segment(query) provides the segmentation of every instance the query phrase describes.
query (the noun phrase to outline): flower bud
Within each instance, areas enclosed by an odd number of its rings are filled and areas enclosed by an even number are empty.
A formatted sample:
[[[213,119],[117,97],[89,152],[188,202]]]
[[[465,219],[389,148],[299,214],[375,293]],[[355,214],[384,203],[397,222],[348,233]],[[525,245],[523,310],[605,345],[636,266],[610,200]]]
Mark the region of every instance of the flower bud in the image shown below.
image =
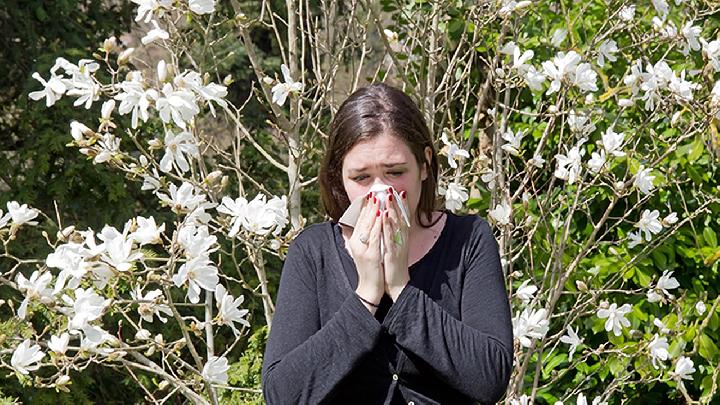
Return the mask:
[[[103,43],[102,50],[108,53],[109,53],[113,52],[117,50],[117,40],[115,36],[112,36],[106,39],[105,39]]]
[[[119,65],[123,65],[127,63],[129,59],[133,52],[134,52],[135,48],[127,48],[126,50],[121,53],[120,54],[117,59],[117,64]]]
[[[157,68],[158,79],[160,83],[162,83],[166,81],[167,77],[167,65],[165,61],[161,59],[158,63]]]
[[[268,76],[264,76],[262,80],[263,80],[264,83],[268,85],[272,85],[275,81],[272,77]]]
[[[233,82],[234,84],[234,78],[233,80],[232,74],[228,74],[223,80],[223,85],[228,86],[230,86]]]
[[[169,382],[166,380],[162,380],[158,385],[158,389],[160,390],[164,390],[165,389],[169,386]]]
[[[109,120],[111,115],[114,110],[116,104],[114,99],[110,99],[102,104],[101,113],[102,118],[106,120]]]
[[[576,280],[576,287],[582,292],[586,292],[588,291],[588,287],[587,286],[584,282],[580,280]]]
[[[212,185],[216,183],[222,177],[222,173],[219,169],[208,174],[206,178],[205,179],[205,183],[209,185]]]

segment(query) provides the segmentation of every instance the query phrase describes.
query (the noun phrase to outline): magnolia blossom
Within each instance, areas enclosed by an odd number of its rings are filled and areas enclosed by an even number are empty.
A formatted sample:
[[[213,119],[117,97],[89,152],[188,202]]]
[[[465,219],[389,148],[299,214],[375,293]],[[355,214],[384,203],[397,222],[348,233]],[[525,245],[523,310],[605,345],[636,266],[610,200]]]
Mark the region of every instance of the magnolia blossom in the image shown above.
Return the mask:
[[[698,301],[695,306],[695,310],[696,310],[699,316],[701,316],[706,312],[707,308],[704,302],[702,301]]]
[[[519,130],[515,133],[509,128],[501,137],[508,143],[502,145],[502,149],[513,155],[518,156],[520,153],[522,139],[524,136],[524,130]]]
[[[131,126],[133,129],[137,128],[139,118],[144,122],[148,121],[149,115],[148,110],[151,100],[157,99],[158,96],[156,91],[152,89],[147,91],[144,88],[142,74],[138,71],[128,73],[129,79],[118,84],[115,86],[121,91],[113,98],[121,102],[117,110],[121,116],[132,112],[131,121]]]
[[[157,13],[157,17],[161,17],[164,13],[165,10],[171,9],[173,1],[171,0],[130,0],[134,3],[138,5],[137,14],[135,21],[140,21],[142,20],[146,23],[150,22],[154,15],[152,14]]]
[[[513,334],[520,342],[523,347],[531,347],[532,343],[530,339],[535,338],[539,339],[545,336],[545,335],[549,329],[549,322],[546,316],[547,312],[544,308],[537,310],[530,310],[529,308],[525,308],[522,313],[513,319]]]
[[[167,129],[164,141],[165,145],[165,153],[160,163],[160,169],[164,172],[169,172],[175,167],[180,175],[190,170],[190,166],[186,154],[192,157],[199,158],[199,152],[194,140],[193,135],[189,132],[185,131],[175,134],[171,131]]]
[[[574,146],[568,151],[567,155],[561,154],[557,154],[555,158],[557,162],[557,166],[554,175],[559,178],[568,181],[569,184],[572,184],[579,178],[581,169],[581,158],[585,155],[585,150],[580,148],[585,141],[584,137]]]
[[[29,339],[25,339],[20,345],[19,344],[13,353],[11,360],[11,366],[18,372],[25,375],[29,375],[29,372],[37,370],[40,366],[37,364],[45,355],[37,344],[33,345]]]
[[[54,352],[58,354],[65,354],[68,348],[69,340],[70,336],[66,331],[59,336],[52,335],[48,344],[48,348]]]
[[[662,275],[659,279],[656,286],[647,293],[648,301],[651,302],[665,301],[665,297],[672,299],[675,297],[667,290],[678,288],[680,285],[678,281],[672,276],[673,272],[668,270],[665,270]]]
[[[617,157],[621,157],[625,156],[625,152],[621,150],[624,139],[624,133],[615,133],[612,128],[608,128],[602,135],[602,144],[605,150],[609,154]]]
[[[511,400],[511,405],[530,405],[533,403],[530,401],[530,397],[529,397],[525,394],[523,394],[523,395],[516,399],[515,398]]]
[[[162,90],[162,95],[156,100],[156,107],[163,122],[168,123],[172,121],[180,128],[186,129],[187,125],[200,110],[196,103],[195,96],[189,90],[181,89],[174,89],[170,83],[165,83]]]
[[[694,380],[692,375],[696,370],[693,362],[689,357],[682,356],[678,358],[675,369],[671,374],[681,379]]]
[[[589,92],[593,92],[598,90],[597,83],[597,74],[589,63],[581,63],[576,69],[574,73],[574,78],[573,83],[579,88],[584,91]]]
[[[242,324],[249,328],[250,324],[244,317],[249,313],[249,309],[240,309],[240,305],[244,302],[244,295],[234,299],[232,295],[229,294],[223,285],[219,284],[216,288],[215,293],[216,304],[218,309],[218,315],[217,317],[219,325],[229,325],[237,337],[239,335],[239,331],[235,328],[234,323],[237,322]]]
[[[207,362],[204,366],[202,372],[202,377],[211,382],[226,385],[228,378],[227,372],[229,369],[228,360],[224,357],[210,356]]]
[[[159,39],[165,40],[170,38],[168,32],[161,28],[155,20],[152,20],[151,23],[153,24],[154,28],[147,33],[141,40],[142,44],[147,45]]]
[[[499,204],[493,209],[489,211],[489,215],[500,225],[509,225],[511,220],[511,206],[505,202],[501,202],[503,203]]]
[[[633,185],[640,190],[643,194],[649,194],[654,188],[653,180],[656,178],[652,174],[651,176],[652,168],[645,168],[644,165],[641,165],[638,170],[633,182]]]
[[[589,115],[583,113],[579,113],[572,109],[568,114],[567,121],[571,131],[582,136],[587,135],[593,132],[596,128],[590,119]]]
[[[388,29],[384,29],[383,32],[388,41],[389,44],[392,45],[396,44],[399,40],[399,36],[398,33]]]
[[[532,280],[528,279],[523,282],[518,288],[515,294],[515,296],[522,300],[523,304],[526,305],[532,300],[535,293],[538,289],[535,285],[528,284]]]
[[[161,242],[160,235],[165,229],[165,223],[158,227],[155,221],[154,217],[150,216],[149,218],[138,216],[135,220],[137,228],[134,232],[129,235],[130,238],[136,241],[141,245],[159,243]]]
[[[656,318],[653,320],[653,324],[659,328],[660,333],[666,334],[670,333],[670,329],[666,327],[660,319]]]
[[[645,209],[641,215],[641,219],[634,225],[642,232],[644,232],[646,241],[650,241],[652,239],[652,235],[658,233],[663,230],[661,222],[658,220],[659,214],[659,210],[654,210],[652,211]]]
[[[510,15],[514,11],[519,10],[533,3],[528,0],[519,1],[511,0],[502,0],[502,5],[498,12],[500,16],[505,17]]]
[[[669,214],[661,221],[663,227],[668,227],[676,223],[678,220],[677,214],[675,212],[673,212]]]
[[[67,313],[69,318],[68,327],[71,330],[79,330],[87,328],[89,322],[99,319],[105,309],[110,303],[111,299],[104,299],[91,288],[85,289],[79,288],[74,291],[75,298],[74,299],[66,295],[62,296],[63,300],[69,307],[63,309]]]
[[[272,102],[273,102],[281,106],[284,105],[286,99],[289,93],[294,93],[302,91],[303,87],[303,83],[294,81],[290,74],[289,68],[285,64],[281,64],[281,69],[285,82],[281,82],[277,84],[271,89],[272,93]]]
[[[542,85],[546,79],[545,75],[540,71],[539,71],[533,66],[529,66],[526,71],[523,77],[528,86],[534,91],[542,91]]]
[[[170,206],[175,213],[193,211],[197,206],[206,200],[206,195],[199,191],[195,195],[196,190],[192,183],[184,182],[179,188],[174,184],[170,184],[168,191],[170,195],[169,196],[163,193],[157,193],[160,200]]]
[[[439,194],[445,196],[445,207],[450,210],[454,212],[462,208],[464,202],[468,200],[468,196],[467,189],[463,186],[455,182],[452,182],[447,185],[447,188],[439,187]]]
[[[579,338],[576,332],[571,325],[567,325],[567,335],[562,336],[559,341],[570,345],[569,354],[568,360],[571,361],[574,353],[579,345],[582,344],[584,339]]]
[[[45,81],[37,71],[31,75],[44,86],[42,90],[29,93],[30,98],[36,101],[45,98],[47,107],[53,106],[55,102],[60,99],[67,89],[66,85],[62,82],[61,77],[52,74],[49,80]]]
[[[449,166],[454,169],[457,168],[457,164],[455,160],[456,156],[461,156],[465,158],[469,158],[469,154],[467,150],[462,149],[454,143],[449,142],[447,134],[444,130],[441,137],[441,141],[447,146],[446,152]]]
[[[241,227],[250,232],[260,235],[266,235],[271,229],[275,228],[276,234],[287,224],[288,220],[286,196],[278,197],[273,197],[270,201],[266,202],[266,196],[260,192],[252,201],[248,202],[245,198],[241,197],[234,200],[228,197],[223,197],[221,205],[217,207],[217,211],[232,216],[231,228],[228,234],[231,237],[235,237],[239,232]]]
[[[186,71],[181,74],[176,76],[173,80],[173,84],[179,88],[186,88],[191,90],[207,102],[212,115],[216,115],[214,104],[224,107],[227,107],[227,101],[224,99],[227,95],[227,87],[216,83],[211,82],[205,85],[203,79],[199,73],[194,71]]]
[[[659,14],[660,18],[665,19],[667,16],[669,12],[669,8],[668,4],[666,0],[650,0],[653,5],[658,14]]]
[[[192,12],[200,15],[205,14],[213,13],[215,10],[215,0],[189,0],[189,7]]]
[[[598,66],[602,67],[605,63],[605,58],[611,62],[614,62],[618,59],[615,55],[618,51],[617,43],[611,39],[609,40],[605,40],[598,48],[598,58],[597,60]]]
[[[703,38],[700,38],[700,42],[702,43],[703,47],[703,53],[707,58],[710,64],[713,68],[715,72],[720,72],[720,40],[714,40],[710,42],[705,41]]]
[[[617,336],[621,335],[623,327],[626,327],[630,326],[630,322],[625,318],[625,314],[631,312],[632,308],[629,304],[625,304],[618,308],[616,303],[611,304],[609,309],[602,308],[597,311],[597,316],[602,319],[607,318],[605,325],[605,330],[609,332],[612,331]]]
[[[551,43],[553,47],[559,48],[562,44],[563,42],[566,38],[568,33],[567,29],[562,28],[558,28],[553,31],[553,33],[551,39]]]
[[[588,401],[584,394],[583,393],[579,393],[576,401],[576,405],[588,405]],[[591,405],[607,405],[607,402],[603,401],[601,401],[601,397],[595,397],[592,402]]]
[[[48,303],[52,301],[53,291],[47,287],[52,279],[52,276],[50,272],[42,272],[35,270],[28,280],[22,273],[19,272],[16,280],[17,284],[17,289],[24,292],[25,297],[18,309],[17,314],[19,318],[24,319],[26,315],[27,307],[31,300],[40,300],[41,302]]]
[[[636,231],[638,232],[629,232],[628,234],[628,238],[630,241],[628,246],[631,248],[643,243],[642,235],[640,231]]]
[[[144,296],[139,286],[137,286],[131,293],[133,300],[140,301],[138,307],[138,313],[144,321],[152,323],[153,321],[153,317],[155,316],[162,322],[164,323],[168,320],[160,315],[162,313],[168,316],[172,316],[172,310],[165,304],[156,303],[164,296],[161,290],[157,289],[150,291],[146,294]]]
[[[18,227],[25,224],[30,225],[36,225],[39,223],[36,221],[31,221],[38,216],[39,212],[38,210],[33,208],[29,208],[27,204],[20,205],[17,201],[9,201],[6,205],[10,219],[12,219],[12,226]]]
[[[606,162],[606,156],[604,150],[600,150],[599,152],[592,152],[591,158],[588,162],[588,168],[595,173],[599,173],[605,164]]]
[[[191,303],[199,303],[199,296],[201,288],[211,292],[215,291],[219,281],[217,268],[213,264],[207,256],[201,256],[191,259],[182,265],[176,274],[172,278],[175,285],[179,287],[187,282],[188,286],[187,296]]]
[[[577,67],[581,59],[579,55],[574,51],[567,52],[569,53],[560,52],[554,57],[552,61],[546,61],[542,63],[542,65],[545,75],[552,80],[550,87],[546,93],[548,95],[558,91],[563,80],[570,77]]]
[[[655,333],[653,339],[648,345],[652,359],[653,368],[658,369],[657,360],[666,361],[671,356],[668,350],[669,346],[666,337],[659,337],[657,333]],[[660,364],[664,369],[665,365],[660,361]]]
[[[701,49],[701,45],[698,39],[702,31],[701,27],[695,26],[692,25],[692,21],[688,21],[683,27],[681,31],[683,36],[686,41],[683,45],[682,53],[685,55],[688,55],[690,50],[697,51]]]
[[[207,225],[202,225],[198,226],[191,224],[186,224],[178,230],[177,240],[184,251],[185,257],[189,259],[201,256],[207,256],[211,253],[216,251],[219,247],[217,243],[217,236],[209,234],[209,229]]]
[[[618,14],[619,18],[623,21],[628,22],[634,19],[636,7],[635,5],[626,5],[628,6],[624,6],[619,10]]]

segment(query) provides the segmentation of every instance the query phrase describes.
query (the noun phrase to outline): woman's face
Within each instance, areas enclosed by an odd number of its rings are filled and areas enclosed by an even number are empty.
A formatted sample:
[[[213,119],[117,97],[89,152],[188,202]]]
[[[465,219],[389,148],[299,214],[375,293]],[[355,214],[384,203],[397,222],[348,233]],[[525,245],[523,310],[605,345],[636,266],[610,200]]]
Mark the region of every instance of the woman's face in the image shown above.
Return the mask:
[[[351,202],[360,196],[364,196],[374,184],[384,184],[392,186],[397,192],[406,191],[411,222],[415,223],[415,213],[419,203],[422,183],[428,176],[426,165],[419,166],[410,149],[403,140],[391,135],[383,134],[356,144],[346,155],[343,161],[342,170],[343,184],[348,197]],[[426,161],[430,160],[432,151],[429,147],[425,148]]]

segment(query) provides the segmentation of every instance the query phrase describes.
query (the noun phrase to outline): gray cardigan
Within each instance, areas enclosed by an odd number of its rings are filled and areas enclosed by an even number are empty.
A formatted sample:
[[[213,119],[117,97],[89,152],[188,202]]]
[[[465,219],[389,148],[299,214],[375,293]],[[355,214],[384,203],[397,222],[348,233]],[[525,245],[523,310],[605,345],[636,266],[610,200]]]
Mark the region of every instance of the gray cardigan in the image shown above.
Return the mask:
[[[440,236],[427,254],[410,267],[410,280],[395,303],[385,294],[376,315],[371,314],[354,293],[357,283],[356,267],[344,245],[339,225],[332,221],[309,226],[291,243],[281,275],[273,324],[265,351],[262,370],[262,394],[268,404],[457,404],[494,403],[504,396],[513,366],[513,339],[510,309],[496,242],[487,222],[477,216],[460,216],[447,212],[448,217]]]

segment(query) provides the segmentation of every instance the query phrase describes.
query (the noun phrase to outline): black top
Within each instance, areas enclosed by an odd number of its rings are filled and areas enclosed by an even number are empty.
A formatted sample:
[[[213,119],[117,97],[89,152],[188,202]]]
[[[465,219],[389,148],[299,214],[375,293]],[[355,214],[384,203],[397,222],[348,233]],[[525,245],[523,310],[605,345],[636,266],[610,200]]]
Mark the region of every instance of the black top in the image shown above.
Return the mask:
[[[495,403],[504,395],[513,367],[513,341],[511,315],[496,242],[486,221],[477,216],[460,216],[446,211],[448,218],[440,235],[428,253],[410,267],[410,280],[395,303],[385,294],[374,317],[354,294],[358,281],[355,265],[347,250],[338,223],[326,222],[309,226],[291,243],[281,276],[275,312],[263,362],[262,387],[266,402],[271,405],[282,404],[453,404]]]

